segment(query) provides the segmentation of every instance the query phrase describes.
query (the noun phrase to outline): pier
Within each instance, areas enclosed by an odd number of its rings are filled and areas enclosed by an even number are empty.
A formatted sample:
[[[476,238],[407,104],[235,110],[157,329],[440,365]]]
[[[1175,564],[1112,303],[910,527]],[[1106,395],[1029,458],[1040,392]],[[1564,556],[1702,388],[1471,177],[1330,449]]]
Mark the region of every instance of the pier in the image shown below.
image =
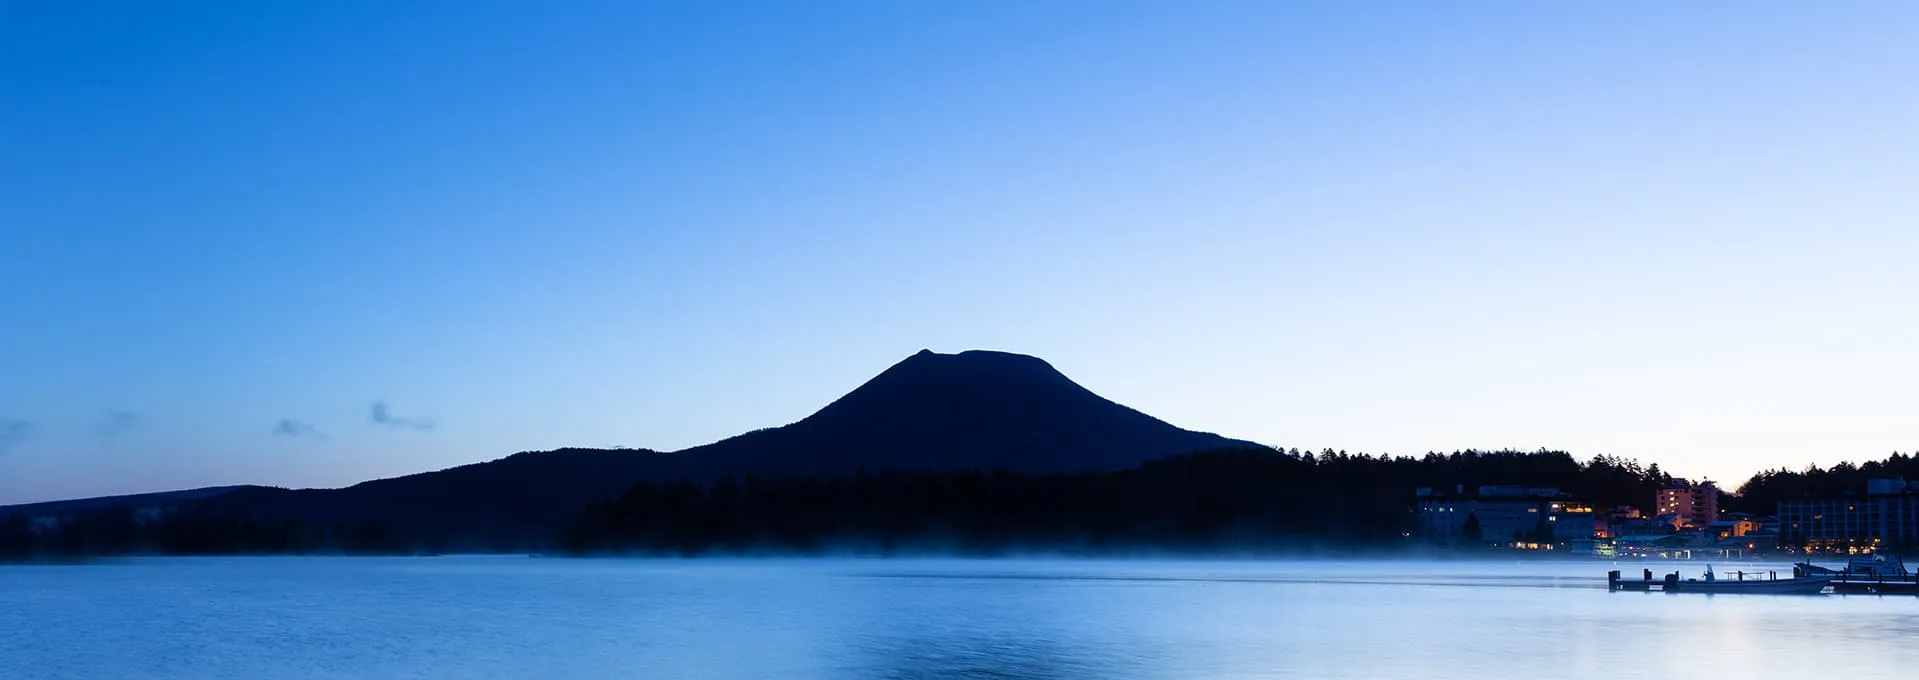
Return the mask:
[[[1892,577],[1852,573],[1844,573],[1837,576],[1831,583],[1833,592],[1839,594],[1877,594],[1886,595],[1899,594],[1908,595],[1919,594],[1919,582],[1910,577]]]
[[[1736,571],[1725,577],[1716,576],[1709,567],[1703,579],[1682,579],[1677,571],[1656,579],[1650,569],[1643,570],[1640,579],[1624,578],[1619,570],[1609,571],[1607,577],[1609,591],[1729,594],[1741,593],[1764,594],[1819,594],[1836,581],[1830,576],[1802,576],[1797,574],[1781,579],[1777,571],[1752,572]]]
[[[1640,591],[1669,590],[1671,585],[1677,583],[1680,575],[1676,572],[1668,574],[1663,579],[1655,580],[1651,569],[1645,569],[1641,579],[1635,580],[1622,578],[1620,570],[1613,570],[1608,572],[1608,588],[1612,591]]]

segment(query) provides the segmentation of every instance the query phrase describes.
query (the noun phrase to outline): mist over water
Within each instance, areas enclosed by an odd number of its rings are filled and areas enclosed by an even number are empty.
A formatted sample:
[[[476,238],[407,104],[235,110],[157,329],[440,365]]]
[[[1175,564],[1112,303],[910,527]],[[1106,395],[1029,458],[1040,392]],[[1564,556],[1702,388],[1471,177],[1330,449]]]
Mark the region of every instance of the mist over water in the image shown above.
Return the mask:
[[[1740,678],[1881,677],[1919,665],[1919,651],[1904,642],[1919,632],[1919,599],[1908,597],[1700,596],[1605,592],[1607,562],[1329,561],[829,560],[575,560],[516,557],[145,559],[80,565],[0,567],[0,678],[554,678],[581,677],[740,678],[1649,678],[1696,672]],[[1653,569],[1703,570],[1704,563],[1647,563]],[[1716,564],[1719,572],[1790,567]],[[1616,567],[1637,574],[1640,562]]]

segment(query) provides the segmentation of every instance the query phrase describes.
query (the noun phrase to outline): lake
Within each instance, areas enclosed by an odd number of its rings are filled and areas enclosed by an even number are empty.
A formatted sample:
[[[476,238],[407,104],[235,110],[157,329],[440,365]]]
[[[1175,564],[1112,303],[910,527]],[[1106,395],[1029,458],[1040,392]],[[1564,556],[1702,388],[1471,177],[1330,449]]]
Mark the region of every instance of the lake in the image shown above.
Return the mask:
[[[1606,592],[1608,562],[897,560],[576,560],[515,557],[145,559],[81,565],[0,567],[0,678],[1301,678],[1884,678],[1919,666],[1919,598],[1863,596],[1712,596]],[[1641,563],[1617,567],[1636,575]]]

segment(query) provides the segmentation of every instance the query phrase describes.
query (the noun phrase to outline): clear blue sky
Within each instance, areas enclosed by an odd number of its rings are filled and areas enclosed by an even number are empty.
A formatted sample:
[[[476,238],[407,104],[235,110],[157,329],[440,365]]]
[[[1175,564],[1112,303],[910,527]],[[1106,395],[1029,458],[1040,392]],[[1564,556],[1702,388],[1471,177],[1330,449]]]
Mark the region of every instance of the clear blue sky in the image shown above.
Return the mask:
[[[1509,446],[1617,454],[1734,484],[1759,468],[1875,458],[1919,444],[1919,7],[1904,2],[1468,3],[1386,2],[343,2],[0,3],[0,503],[245,482],[325,487],[567,445],[679,448],[798,419],[913,351],[988,348],[1040,355],[1093,390],[1181,425],[1279,445],[1398,453]]]

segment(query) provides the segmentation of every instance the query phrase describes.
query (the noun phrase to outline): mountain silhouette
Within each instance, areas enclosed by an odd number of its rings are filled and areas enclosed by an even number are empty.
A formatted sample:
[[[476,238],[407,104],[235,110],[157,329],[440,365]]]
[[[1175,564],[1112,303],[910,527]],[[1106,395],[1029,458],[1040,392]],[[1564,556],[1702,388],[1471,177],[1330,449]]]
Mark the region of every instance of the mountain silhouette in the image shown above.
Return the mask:
[[[1168,455],[1251,444],[1213,434],[1185,430],[1109,400],[1082,387],[1039,358],[1011,353],[977,350],[945,355],[922,349],[807,418],[787,426],[752,432],[673,454],[691,476],[759,474],[850,474],[860,470],[1004,469],[1024,474],[1127,469]]]
[[[435,536],[434,544],[459,549],[518,550],[550,533],[552,526],[579,512],[587,503],[614,498],[636,482],[707,481],[750,476],[834,476],[885,471],[1004,470],[1028,474],[1127,469],[1176,454],[1253,445],[1214,434],[1184,430],[1094,394],[1036,357],[977,349],[950,355],[921,350],[803,420],[671,453],[642,450],[565,449],[521,453],[496,460],[330,489],[294,490],[254,486],[206,489],[172,494],[120,497],[125,505],[177,507],[213,516],[242,516],[261,522],[295,521],[328,525],[378,522],[402,534]],[[87,509],[113,504],[111,498],[86,500]],[[55,503],[33,506],[39,512],[70,506]],[[0,516],[28,508],[0,508]]]

